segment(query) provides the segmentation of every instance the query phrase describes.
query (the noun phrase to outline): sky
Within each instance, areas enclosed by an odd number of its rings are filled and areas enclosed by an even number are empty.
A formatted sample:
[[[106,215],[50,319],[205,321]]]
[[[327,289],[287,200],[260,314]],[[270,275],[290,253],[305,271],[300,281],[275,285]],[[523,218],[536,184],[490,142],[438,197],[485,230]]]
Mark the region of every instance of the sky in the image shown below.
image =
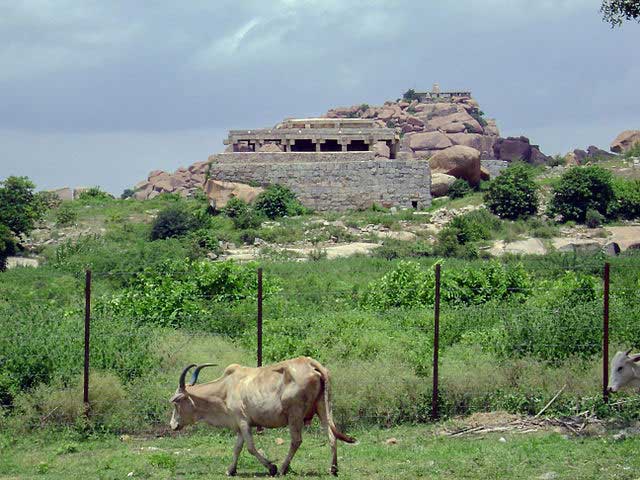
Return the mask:
[[[443,90],[471,90],[487,116],[496,119],[502,135],[526,135],[547,154],[562,153],[594,144],[605,149],[621,130],[640,129],[640,23],[627,23],[615,30],[602,21],[597,0],[209,0],[131,2],[127,0],[0,0],[0,180],[10,175],[27,175],[40,189],[97,185],[115,194],[143,179],[152,169],[176,170],[221,151],[228,129],[269,127],[286,117],[320,115],[333,107],[365,103],[376,105],[401,96],[406,89],[427,90],[437,81]]]

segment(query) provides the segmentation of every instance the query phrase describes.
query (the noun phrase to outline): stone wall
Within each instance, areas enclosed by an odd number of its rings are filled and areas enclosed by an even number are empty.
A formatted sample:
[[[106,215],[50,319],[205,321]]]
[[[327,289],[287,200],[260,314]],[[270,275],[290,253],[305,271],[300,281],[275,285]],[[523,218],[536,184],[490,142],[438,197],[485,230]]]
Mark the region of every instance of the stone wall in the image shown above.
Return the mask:
[[[374,152],[321,152],[263,153],[246,152],[242,153],[223,153],[210,156],[209,177],[219,180],[265,185],[282,184],[294,191],[305,206],[319,211],[367,208],[374,203],[387,207],[393,206],[427,208],[431,203],[430,186],[431,177],[428,162],[413,159],[407,154],[393,160],[376,157]]]

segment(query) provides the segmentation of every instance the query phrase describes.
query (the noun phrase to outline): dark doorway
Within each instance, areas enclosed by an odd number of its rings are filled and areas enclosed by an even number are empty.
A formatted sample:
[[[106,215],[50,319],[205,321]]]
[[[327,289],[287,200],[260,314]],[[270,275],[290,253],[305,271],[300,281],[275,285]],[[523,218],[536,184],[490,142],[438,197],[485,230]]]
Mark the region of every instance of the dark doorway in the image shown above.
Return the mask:
[[[342,147],[340,143],[339,145],[338,140],[328,139],[324,142],[326,143],[321,144],[321,151],[334,152],[341,151]]]
[[[417,210],[418,208],[418,201],[414,200],[412,202],[411,200],[411,205],[413,209]]]
[[[309,139],[296,139],[294,144],[291,145],[291,151],[296,152],[315,152],[315,144]]]
[[[369,145],[363,140],[352,140],[350,144],[347,146],[347,150],[350,151],[368,151],[369,149]]]

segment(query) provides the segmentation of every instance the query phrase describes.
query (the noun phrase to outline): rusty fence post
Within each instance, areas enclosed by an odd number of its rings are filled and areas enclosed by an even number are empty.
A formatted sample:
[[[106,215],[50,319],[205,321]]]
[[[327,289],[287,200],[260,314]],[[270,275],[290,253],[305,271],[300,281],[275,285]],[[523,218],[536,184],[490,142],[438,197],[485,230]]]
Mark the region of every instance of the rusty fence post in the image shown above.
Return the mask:
[[[262,366],[262,351],[263,333],[262,329],[263,313],[262,305],[263,299],[263,283],[262,285],[263,270],[260,266],[257,271],[258,278],[257,305],[257,366],[260,367]]]
[[[85,275],[85,307],[84,330],[84,367],[83,390],[83,400],[85,412],[85,416],[89,414],[89,373],[90,351],[90,328],[91,306],[91,270],[86,270]]]
[[[433,380],[432,403],[432,407],[431,416],[434,421],[438,418],[438,398],[439,394],[438,389],[438,365],[439,343],[439,330],[440,308],[440,286],[441,266],[439,263],[435,265],[435,289],[434,312],[434,330],[433,353]]]
[[[609,303],[610,281],[610,264],[605,262],[604,269],[604,276],[603,280],[604,284],[603,301],[603,343],[602,347],[603,363],[603,400],[606,404],[609,402],[608,381],[608,371],[609,367],[608,363],[609,351]]]

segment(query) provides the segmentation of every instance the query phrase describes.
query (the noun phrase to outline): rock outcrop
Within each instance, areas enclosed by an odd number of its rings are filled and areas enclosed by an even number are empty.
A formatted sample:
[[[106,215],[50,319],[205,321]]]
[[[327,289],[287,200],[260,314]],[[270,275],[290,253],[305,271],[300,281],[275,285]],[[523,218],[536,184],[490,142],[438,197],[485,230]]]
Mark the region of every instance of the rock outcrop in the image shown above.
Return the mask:
[[[616,157],[616,155],[601,149],[591,144],[586,151],[581,149],[575,149],[567,154],[565,157],[565,163],[568,165],[583,165],[591,161],[603,160]]]
[[[395,128],[402,133],[401,151],[413,152],[422,156],[429,156],[439,151],[455,145],[461,145],[474,148],[480,152],[481,158],[486,159],[493,158],[493,144],[499,137],[499,132],[494,119],[485,119],[477,101],[470,97],[455,97],[448,101],[444,100],[432,103],[422,103],[416,100],[410,101],[389,101],[381,106],[355,105],[351,107],[340,107],[329,110],[325,116],[332,118],[363,118],[376,119],[379,125]]]
[[[545,163],[551,158],[540,152],[538,145],[533,145],[527,137],[522,136],[518,137],[499,138],[493,145],[494,159],[503,160],[510,162],[521,161],[535,165],[540,165]]]
[[[640,143],[640,130],[627,130],[619,134],[610,145],[610,151],[617,153],[624,153],[630,150],[636,143]]]
[[[265,190],[259,187],[252,187],[245,184],[234,182],[221,181],[210,179],[204,184],[204,191],[212,207],[219,210],[225,207],[228,201],[232,198],[238,198],[248,203],[252,203],[258,195]]]
[[[454,176],[442,173],[433,173],[431,179],[431,193],[433,197],[441,197],[447,195],[450,187],[455,181],[457,179]]]

